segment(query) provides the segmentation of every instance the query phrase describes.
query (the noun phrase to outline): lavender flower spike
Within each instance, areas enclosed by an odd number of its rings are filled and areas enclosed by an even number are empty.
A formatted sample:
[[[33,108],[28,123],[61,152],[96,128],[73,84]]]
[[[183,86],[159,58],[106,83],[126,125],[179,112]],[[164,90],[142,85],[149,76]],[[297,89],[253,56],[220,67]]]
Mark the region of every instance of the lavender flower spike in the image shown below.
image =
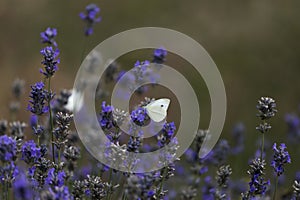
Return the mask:
[[[89,4],[86,8],[85,13],[81,12],[79,15],[82,20],[87,23],[85,30],[85,34],[86,36],[90,36],[93,32],[93,26],[97,23],[101,21],[101,17],[96,17],[96,15],[100,12],[100,8],[97,5],[93,4]]]
[[[44,72],[41,68],[40,72],[46,76],[46,78],[52,77],[54,74],[58,69],[57,63],[58,65],[60,62],[60,60],[56,58],[59,54],[59,50],[58,49],[54,50],[51,46],[48,46],[46,47],[39,52],[43,55],[44,59],[42,62],[42,63],[44,66]]]
[[[276,143],[274,143],[273,148],[274,154],[272,162],[271,161],[271,166],[273,167],[275,172],[277,176],[281,176],[282,175],[284,171],[284,167],[283,166],[287,163],[291,163],[291,159],[289,154],[287,150],[286,152],[286,145],[284,143],[280,144],[279,148],[278,149]]]
[[[40,33],[40,36],[42,40],[40,41],[43,43],[49,44],[50,45],[54,45],[56,48],[57,44],[55,40],[56,35],[57,37],[57,29],[49,27],[45,30],[45,31]]]

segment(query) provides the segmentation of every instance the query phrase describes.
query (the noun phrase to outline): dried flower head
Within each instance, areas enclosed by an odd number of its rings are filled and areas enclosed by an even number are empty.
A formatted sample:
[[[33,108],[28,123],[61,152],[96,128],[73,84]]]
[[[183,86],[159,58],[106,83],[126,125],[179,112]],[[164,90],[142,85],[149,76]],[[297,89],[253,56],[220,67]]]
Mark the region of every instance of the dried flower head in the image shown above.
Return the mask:
[[[261,118],[261,120],[269,119],[275,115],[277,113],[275,100],[269,97],[261,97],[258,101],[257,110],[258,108],[259,113],[256,115]]]

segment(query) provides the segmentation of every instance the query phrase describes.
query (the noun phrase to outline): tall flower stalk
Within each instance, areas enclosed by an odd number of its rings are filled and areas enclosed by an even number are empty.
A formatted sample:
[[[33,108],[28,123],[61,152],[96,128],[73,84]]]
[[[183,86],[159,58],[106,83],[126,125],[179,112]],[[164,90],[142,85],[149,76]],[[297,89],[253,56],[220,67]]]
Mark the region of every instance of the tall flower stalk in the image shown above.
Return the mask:
[[[278,148],[275,142],[273,148],[274,153],[272,163],[271,161],[271,166],[273,167],[275,175],[275,187],[273,196],[273,200],[277,199],[276,198],[276,195],[278,183],[278,179],[284,172],[284,165],[288,163],[291,163],[291,159],[289,154],[287,150],[286,152],[286,146],[283,142]]]
[[[258,131],[262,133],[261,152],[261,160],[263,160],[264,148],[265,133],[266,133],[271,129],[271,125],[268,122],[269,119],[273,117],[277,113],[275,100],[269,97],[261,97],[258,101],[258,105],[256,106],[258,111],[258,112],[257,116],[260,118],[261,122],[256,128]]]
[[[40,36],[41,34],[42,43],[45,43],[49,45],[44,48],[39,52],[42,54],[44,60],[41,62],[44,67],[44,69],[40,69],[40,74],[41,72],[44,76],[45,80],[48,80],[48,95],[47,100],[49,111],[49,132],[51,135],[52,157],[53,162],[55,162],[55,144],[53,132],[53,115],[51,107],[51,101],[54,97],[54,95],[51,90],[51,79],[54,75],[55,73],[58,69],[58,65],[61,61],[56,57],[59,55],[59,51],[57,47],[57,42],[56,44],[55,38],[57,35],[57,30],[54,28],[47,28],[46,31],[41,33]]]

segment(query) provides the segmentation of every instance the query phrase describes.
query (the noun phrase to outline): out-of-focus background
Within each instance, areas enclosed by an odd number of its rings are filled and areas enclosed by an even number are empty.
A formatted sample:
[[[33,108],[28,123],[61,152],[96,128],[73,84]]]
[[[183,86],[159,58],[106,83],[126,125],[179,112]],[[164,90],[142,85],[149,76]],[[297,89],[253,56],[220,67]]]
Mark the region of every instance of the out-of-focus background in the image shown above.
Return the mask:
[[[270,96],[276,99],[279,112],[271,121],[273,128],[267,137],[273,142],[286,142],[286,126],[284,122],[284,117],[287,112],[297,112],[300,101],[300,81],[299,77],[300,57],[300,44],[299,40],[300,32],[299,20],[300,16],[299,8],[300,4],[299,0],[273,1],[265,1],[257,0],[247,1],[235,0],[219,1],[213,0],[207,1],[175,0],[153,1],[142,1],[138,0],[124,1],[111,0],[107,1],[94,1],[101,9],[102,23],[95,25],[95,34],[88,39],[84,37],[83,32],[84,25],[78,15],[90,1],[52,0],[28,0],[24,1],[8,0],[0,0],[0,74],[1,80],[0,95],[0,118],[6,118],[8,114],[8,103],[11,97],[11,84],[14,78],[18,77],[26,80],[26,97],[22,105],[24,112],[20,114],[20,119],[28,119],[29,114],[26,109],[30,85],[42,78],[38,71],[42,57],[39,52],[42,47],[40,43],[39,33],[49,26],[57,28],[59,33],[57,40],[59,45],[61,62],[59,71],[55,76],[53,87],[56,92],[61,88],[72,88],[77,69],[80,65],[84,43],[87,42],[85,55],[96,45],[110,36],[131,28],[147,26],[153,26],[169,28],[185,33],[199,42],[209,53],[219,68],[225,84],[228,100],[227,117],[224,130],[221,137],[233,140],[229,134],[235,122],[243,122],[247,128],[246,147],[246,155],[237,159],[242,167],[246,168],[249,156],[254,154],[254,144],[259,135],[255,128],[259,121],[256,117],[256,101],[261,96]],[[128,68],[133,65],[132,61],[138,59],[148,59],[152,56],[141,58],[131,56],[121,64]],[[291,149],[293,163],[297,163],[297,149]],[[204,110],[209,111],[209,104],[204,100]],[[190,70],[183,64],[182,71]]]

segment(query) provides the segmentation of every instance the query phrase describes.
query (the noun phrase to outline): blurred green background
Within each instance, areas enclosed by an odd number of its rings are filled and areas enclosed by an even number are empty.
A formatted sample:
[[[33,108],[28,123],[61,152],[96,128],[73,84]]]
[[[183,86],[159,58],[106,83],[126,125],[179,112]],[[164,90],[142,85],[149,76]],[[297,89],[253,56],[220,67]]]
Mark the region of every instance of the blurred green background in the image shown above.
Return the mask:
[[[148,1],[134,0],[128,1],[112,0],[102,1],[92,1],[101,7],[102,22],[95,27],[95,34],[88,38],[87,43],[86,54],[96,45],[110,36],[131,28],[150,26],[164,27],[176,30],[186,34],[198,41],[208,52],[214,60],[220,70],[225,84],[228,100],[227,117],[222,137],[232,139],[228,136],[234,124],[239,121],[244,122],[247,130],[247,150],[245,156],[235,159],[242,167],[246,167],[249,156],[254,154],[255,150],[253,145],[259,136],[254,127],[260,122],[256,117],[256,101],[261,96],[270,96],[276,99],[279,112],[272,121],[273,129],[267,137],[274,142],[286,142],[286,126],[284,122],[284,115],[288,112],[297,112],[300,101],[300,81],[299,77],[300,57],[300,44],[299,40],[300,32],[299,17],[300,0],[265,0],[234,0],[220,1],[214,0],[206,1],[178,0]],[[71,88],[78,68],[80,64],[84,41],[83,30],[84,25],[78,15],[90,1],[52,0],[28,0],[24,1],[10,0],[0,0],[0,74],[1,78],[0,97],[0,117],[5,119],[8,115],[8,103],[12,96],[10,90],[13,79],[18,77],[26,80],[26,94],[22,107],[24,111],[27,105],[29,86],[42,78],[38,71],[42,59],[39,50],[43,47],[40,43],[39,33],[49,26],[57,28],[59,33],[58,40],[61,62],[59,71],[55,76],[53,87],[56,92],[61,88]],[[297,152],[294,148],[291,152],[295,168],[298,165]],[[30,115],[25,110],[20,118],[24,120]],[[205,109],[209,108],[209,104],[204,104]]]

